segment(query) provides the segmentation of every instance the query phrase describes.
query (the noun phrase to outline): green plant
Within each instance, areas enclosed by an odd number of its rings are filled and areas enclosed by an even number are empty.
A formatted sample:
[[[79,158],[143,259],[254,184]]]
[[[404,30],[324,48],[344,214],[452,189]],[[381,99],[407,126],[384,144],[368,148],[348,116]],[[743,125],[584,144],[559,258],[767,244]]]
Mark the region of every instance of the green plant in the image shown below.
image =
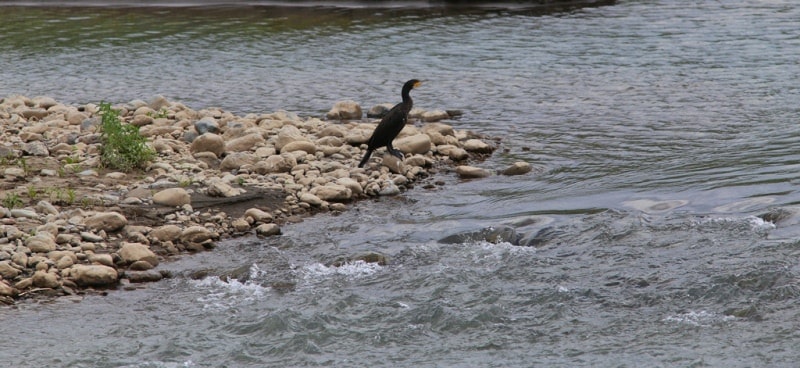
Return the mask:
[[[26,176],[29,174],[29,169],[30,169],[27,163],[27,160],[23,157],[21,157],[17,159],[17,162],[20,166],[24,172]]]
[[[2,201],[3,206],[9,209],[12,209],[16,207],[21,207],[23,203],[18,194],[14,193],[7,193]]]
[[[146,163],[153,159],[155,155],[155,151],[146,144],[146,139],[139,134],[139,129],[136,125],[123,124],[119,116],[119,111],[111,108],[110,103],[100,103],[100,112],[102,119],[100,128],[102,145],[101,152],[101,162],[103,166],[124,171],[130,171],[136,168],[143,168]]]
[[[27,189],[27,194],[29,199],[31,200],[35,200],[38,195],[38,190],[33,186],[28,186]]]
[[[66,197],[67,195],[66,202],[69,206],[75,202],[76,192],[74,189],[70,188],[69,187],[66,191]]]
[[[163,108],[157,112],[153,112],[146,114],[149,116],[155,119],[162,118],[166,118],[169,116],[169,112],[167,109]]]

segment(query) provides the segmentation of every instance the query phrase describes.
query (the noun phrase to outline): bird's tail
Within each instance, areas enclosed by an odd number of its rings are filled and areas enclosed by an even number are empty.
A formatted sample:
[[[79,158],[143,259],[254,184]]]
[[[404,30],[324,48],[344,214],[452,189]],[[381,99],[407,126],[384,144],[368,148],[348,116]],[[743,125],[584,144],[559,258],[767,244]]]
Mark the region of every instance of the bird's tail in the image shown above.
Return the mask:
[[[364,166],[368,161],[373,151],[372,149],[368,149],[360,162],[358,166],[360,168]]]

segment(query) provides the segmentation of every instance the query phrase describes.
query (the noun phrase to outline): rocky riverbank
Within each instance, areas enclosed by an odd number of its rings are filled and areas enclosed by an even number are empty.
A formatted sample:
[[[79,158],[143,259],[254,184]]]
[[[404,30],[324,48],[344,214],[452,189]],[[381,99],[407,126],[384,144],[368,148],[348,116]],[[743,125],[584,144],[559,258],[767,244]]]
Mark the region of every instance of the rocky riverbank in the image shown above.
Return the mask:
[[[215,108],[196,110],[158,96],[148,102],[138,100],[114,106],[125,123],[136,125],[158,156],[143,169],[130,172],[112,171],[102,167],[99,156],[102,143],[97,105],[68,106],[46,97],[9,96],[0,102],[0,302],[13,303],[15,299],[39,295],[65,295],[159,280],[169,276],[157,269],[160,262],[181,254],[212,249],[216,241],[226,237],[248,234],[278,236],[281,225],[320,211],[344,211],[352,201],[378,196],[392,196],[418,185],[432,190],[441,184],[429,179],[441,169],[453,170],[463,177],[482,177],[495,172],[462,164],[490,155],[498,143],[438,121],[451,118],[452,112],[414,110],[411,116],[416,123],[407,125],[393,145],[407,155],[402,161],[390,155],[375,155],[365,169],[355,168],[377,120],[361,120],[361,107],[350,100],[335,104],[327,119],[303,118],[287,112],[238,115]],[[527,164],[519,163],[501,172],[508,175],[521,174],[531,170]]]

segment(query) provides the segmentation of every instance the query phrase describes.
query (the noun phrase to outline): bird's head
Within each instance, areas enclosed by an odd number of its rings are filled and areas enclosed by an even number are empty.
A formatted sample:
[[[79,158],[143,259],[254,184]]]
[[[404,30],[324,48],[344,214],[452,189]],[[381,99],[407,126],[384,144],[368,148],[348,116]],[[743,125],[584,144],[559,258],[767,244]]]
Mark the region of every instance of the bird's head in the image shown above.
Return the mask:
[[[416,79],[412,79],[412,80],[407,81],[404,86],[404,90],[405,89],[407,88],[408,90],[419,87],[422,83],[422,81]]]

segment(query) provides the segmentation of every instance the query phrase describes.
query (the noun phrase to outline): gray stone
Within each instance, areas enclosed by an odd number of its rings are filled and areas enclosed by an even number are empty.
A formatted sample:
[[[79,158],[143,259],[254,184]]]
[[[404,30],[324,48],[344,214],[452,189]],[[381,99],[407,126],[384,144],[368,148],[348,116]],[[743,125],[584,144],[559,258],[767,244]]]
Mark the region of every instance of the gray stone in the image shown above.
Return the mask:
[[[245,192],[245,190],[241,188],[235,188],[221,180],[217,179],[218,180],[212,180],[208,185],[207,192],[209,196],[222,197],[233,197],[241,194]]]
[[[181,206],[191,203],[191,197],[185,189],[181,188],[169,188],[158,192],[153,195],[153,202],[157,204],[174,207]]]
[[[111,232],[120,230],[127,225],[127,219],[122,214],[113,211],[109,212],[99,213],[85,220],[85,225],[91,230]]]
[[[195,130],[201,135],[208,133],[213,133],[215,134],[219,132],[219,125],[215,119],[211,117],[204,117],[194,123]]]
[[[111,286],[117,283],[118,277],[118,272],[114,268],[104,265],[74,265],[70,270],[70,277],[74,280],[76,284],[83,286]]]

